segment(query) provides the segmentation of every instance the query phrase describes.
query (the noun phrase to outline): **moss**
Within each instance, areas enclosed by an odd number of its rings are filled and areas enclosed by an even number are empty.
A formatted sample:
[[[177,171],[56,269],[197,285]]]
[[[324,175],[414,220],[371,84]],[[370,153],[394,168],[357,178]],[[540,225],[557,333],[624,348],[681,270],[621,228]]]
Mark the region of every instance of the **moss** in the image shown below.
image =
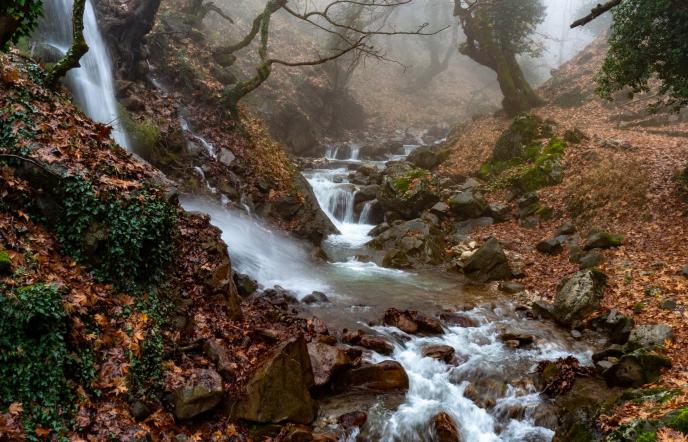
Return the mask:
[[[492,157],[492,161],[509,161],[515,158],[522,157],[524,153],[524,146],[529,146],[539,139],[543,138],[543,129],[546,125],[540,118],[534,115],[526,114],[515,118],[511,125],[500,137],[496,142]]]
[[[656,433],[648,432],[643,432],[637,437],[636,442],[656,442],[657,438],[656,437]]]
[[[680,432],[688,435],[688,407],[676,411],[676,412],[671,413],[666,421],[667,426]]]
[[[645,309],[645,304],[641,302],[638,302],[633,305],[633,311],[636,313],[640,313],[644,311]]]
[[[607,231],[600,231],[602,232],[598,232],[602,238],[608,242],[612,247],[618,247],[622,245],[624,241],[625,237],[623,235],[617,234],[613,234]]]
[[[8,252],[4,250],[0,250],[0,274],[5,273],[10,273],[12,270],[12,262]]]
[[[554,215],[554,210],[552,207],[548,206],[541,205],[535,212],[535,214],[539,216],[541,219],[546,220],[551,219]]]
[[[679,390],[667,390],[666,388],[658,387],[653,388],[628,390],[624,393],[621,399],[625,401],[632,401],[637,404],[648,402],[663,403],[677,396],[681,393]]]
[[[404,175],[395,179],[392,183],[392,187],[393,187],[395,191],[403,195],[407,194],[411,188],[412,183],[419,180],[424,183],[431,177],[427,172],[419,169],[415,169]]]
[[[638,419],[619,427],[606,438],[606,442],[635,442],[639,440],[650,441],[656,440],[651,437],[655,437],[657,429],[662,425],[657,420],[648,420]]]
[[[134,150],[145,159],[150,159],[157,155],[157,146],[161,138],[161,133],[155,122],[151,119],[147,117],[136,118],[132,114],[121,108],[120,112],[122,124],[130,139]]]

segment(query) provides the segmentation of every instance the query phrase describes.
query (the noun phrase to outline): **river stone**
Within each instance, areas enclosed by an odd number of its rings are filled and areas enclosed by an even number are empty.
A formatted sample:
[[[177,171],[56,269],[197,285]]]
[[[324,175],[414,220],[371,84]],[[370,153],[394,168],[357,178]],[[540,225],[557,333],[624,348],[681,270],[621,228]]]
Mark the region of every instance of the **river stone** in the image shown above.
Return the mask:
[[[446,412],[440,412],[432,418],[431,427],[435,433],[437,442],[463,442],[457,425],[454,419]]]
[[[563,279],[559,285],[555,298],[552,312],[556,321],[560,324],[566,326],[576,327],[585,317],[599,308],[601,299],[606,285],[606,277],[602,272],[591,270],[586,270],[578,272]]]
[[[385,211],[397,213],[402,219],[411,219],[419,217],[423,211],[429,209],[440,200],[430,185],[433,179],[428,173],[414,167],[407,163],[394,162],[389,164],[385,170],[383,182],[377,195],[377,199]],[[415,186],[407,186],[412,181],[417,181]]]
[[[535,300],[531,306],[532,311],[535,317],[539,317],[543,319],[554,319],[554,306],[553,304],[543,300]]]
[[[314,377],[315,386],[321,387],[329,383],[333,376],[347,368],[352,366],[352,362],[346,351],[335,346],[329,345],[319,342],[310,342],[307,346]]]
[[[394,308],[391,308],[386,311],[382,322],[386,325],[397,327],[402,331],[409,334],[417,334],[417,333],[433,335],[439,335],[444,333],[441,324],[437,320],[415,310],[410,310],[400,311]]]
[[[658,347],[663,347],[666,341],[671,341],[674,337],[673,328],[665,324],[658,324],[656,325],[641,325],[634,328],[630,333],[627,344],[627,349],[632,350],[643,348],[650,349]]]
[[[663,355],[643,349],[638,349],[631,353],[622,356],[618,363],[607,370],[604,374],[605,379],[610,386],[632,387],[636,388],[648,383],[657,381],[660,375],[662,368],[667,368],[671,367],[671,360]]]
[[[346,413],[338,417],[337,421],[344,429],[349,430],[362,427],[366,423],[368,416],[366,412],[362,411],[354,411],[352,412]]]
[[[398,362],[389,360],[377,364],[364,366],[346,371],[334,381],[338,391],[364,390],[373,391],[400,391],[407,390],[409,386],[409,381],[408,376],[402,366]]]
[[[525,290],[525,287],[521,284],[518,283],[505,281],[506,282],[500,282],[498,287],[500,291],[511,294],[514,294],[522,292]]]
[[[452,361],[455,351],[453,347],[446,345],[430,345],[422,349],[422,353],[423,357],[429,357],[441,361],[448,363]]]
[[[194,369],[190,374],[184,385],[173,392],[170,397],[170,403],[172,404],[174,416],[178,419],[189,419],[194,417],[213,408],[221,401],[223,394],[223,389],[222,380],[219,374],[213,370],[207,369]]]
[[[507,258],[500,244],[496,239],[491,237],[472,255],[468,258],[464,264],[463,269],[464,274],[471,279],[483,283],[495,280],[499,280],[510,279],[512,276],[512,272],[509,266]]]
[[[382,266],[388,268],[403,269],[411,267],[407,254],[403,250],[393,249],[386,253],[382,261]]]
[[[244,419],[249,421],[265,423],[277,423],[288,421],[307,424],[313,421],[316,416],[317,406],[309,392],[309,388],[314,385],[314,376],[305,340],[303,334],[288,340],[277,347],[272,354],[256,371],[246,385],[240,397],[227,404],[229,415],[233,418]]]
[[[394,350],[393,344],[383,338],[373,336],[365,335],[361,337],[358,345],[364,348],[374,351],[383,355],[391,355]]]
[[[329,303],[330,301],[328,297],[323,293],[318,291],[315,291],[310,294],[306,296],[302,299],[302,302],[306,304],[325,303]]]
[[[471,189],[454,194],[447,202],[450,207],[453,214],[464,219],[477,218],[485,214],[488,208],[488,205],[484,198],[476,194]]]

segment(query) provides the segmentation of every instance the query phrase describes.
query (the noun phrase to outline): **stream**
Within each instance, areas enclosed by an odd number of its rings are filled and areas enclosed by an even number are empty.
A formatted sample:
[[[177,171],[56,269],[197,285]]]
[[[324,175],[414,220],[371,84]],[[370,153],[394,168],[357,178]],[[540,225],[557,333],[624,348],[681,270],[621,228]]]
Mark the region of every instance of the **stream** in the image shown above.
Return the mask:
[[[377,256],[365,245],[371,238],[367,233],[375,226],[367,224],[365,209],[357,216],[354,209],[354,195],[358,188],[347,180],[349,164],[359,164],[358,148],[350,148],[350,158],[341,159],[341,154],[330,149],[325,152],[331,168],[307,170],[302,172],[312,187],[320,206],[341,233],[327,237],[323,244],[329,262],[315,262],[301,242],[271,228],[244,212],[191,198],[182,198],[184,208],[209,213],[212,223],[221,229],[236,271],[250,275],[267,289],[277,284],[302,298],[314,291],[326,293],[331,302],[298,308],[304,313],[324,320],[330,330],[357,329],[387,337],[396,347],[391,357],[368,351],[367,358],[371,363],[392,359],[403,365],[410,379],[410,388],[405,395],[370,396],[352,395],[322,400],[318,425],[327,425],[333,415],[363,409],[368,412],[368,423],[363,434],[350,434],[348,441],[361,437],[383,441],[437,441],[428,422],[438,413],[444,411],[456,421],[464,441],[550,441],[555,432],[537,424],[547,413],[547,407],[533,384],[533,374],[539,361],[574,355],[584,364],[591,364],[592,349],[551,324],[527,319],[508,296],[465,284],[459,275],[435,270],[407,271],[383,268],[374,262],[358,261],[359,256]],[[385,310],[390,307],[419,310],[428,314],[438,313],[444,309],[459,311],[474,322],[475,327],[445,326],[445,335],[425,337],[407,335],[395,328],[369,324],[379,324]],[[433,343],[454,347],[457,363],[449,364],[422,355],[422,348]],[[535,335],[535,345],[522,349],[511,348],[498,339],[504,331]],[[385,162],[369,162],[382,168]],[[405,154],[413,150],[413,146],[407,146]],[[404,158],[398,155],[390,159]]]
[[[266,225],[246,211],[237,210],[189,196],[181,199],[184,209],[209,213],[213,223],[221,229],[236,271],[249,275],[266,288],[278,285],[292,292],[300,299],[315,291],[326,293],[331,302],[300,308],[303,314],[314,315],[324,320],[330,330],[359,329],[386,337],[396,345],[391,357],[369,352],[365,354],[370,363],[393,359],[403,366],[410,378],[410,389],[403,395],[347,396],[322,400],[317,425],[329,426],[332,416],[355,410],[368,411],[368,421],[363,434],[353,433],[346,439],[352,441],[359,437],[383,441],[437,441],[429,423],[437,413],[445,411],[457,422],[463,440],[471,442],[506,441],[550,441],[555,433],[539,424],[547,408],[532,382],[534,369],[538,361],[574,355],[584,364],[591,364],[592,349],[550,324],[527,319],[508,296],[465,284],[460,275],[438,270],[406,271],[384,268],[378,265],[379,253],[366,247],[373,224],[369,224],[366,207],[357,215],[354,206],[356,186],[348,181],[349,164],[360,164],[360,145],[352,143],[343,148],[329,147],[323,152],[331,167],[304,171],[321,207],[341,233],[326,238],[323,247],[328,256],[327,262],[316,262],[301,242]],[[98,27],[92,4],[87,0],[85,19],[85,34],[90,50],[81,61],[82,68],[70,70],[66,80],[77,102],[91,118],[113,126],[113,138],[126,148],[128,140],[118,120],[110,59]],[[461,311],[475,326],[445,326],[445,334],[433,337],[409,336],[395,328],[376,325],[389,307],[418,310],[431,315],[444,310]],[[46,17],[39,30],[44,51],[62,56],[70,45],[72,0],[48,0],[45,5]],[[455,349],[455,362],[450,364],[422,356],[423,347],[431,344],[449,345]],[[515,350],[498,339],[505,329],[535,336],[535,345]],[[196,134],[192,134],[214,158],[214,147]],[[390,156],[389,160],[401,160],[417,146],[406,144],[403,155]],[[384,161],[368,162],[377,167],[384,167]],[[181,121],[185,132],[192,131],[186,123]]]

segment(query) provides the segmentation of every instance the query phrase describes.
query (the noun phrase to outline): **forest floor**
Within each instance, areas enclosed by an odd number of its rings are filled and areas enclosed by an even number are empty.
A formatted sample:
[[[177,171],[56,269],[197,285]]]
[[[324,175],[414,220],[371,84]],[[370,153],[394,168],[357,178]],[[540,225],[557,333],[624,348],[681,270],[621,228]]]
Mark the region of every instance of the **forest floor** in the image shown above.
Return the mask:
[[[604,309],[616,309],[634,319],[636,324],[669,324],[674,328],[675,340],[666,346],[674,365],[660,379],[657,386],[684,391],[666,403],[653,405],[628,403],[601,419],[602,427],[613,428],[639,417],[650,418],[664,414],[668,410],[688,405],[688,296],[688,248],[685,243],[688,232],[688,205],[685,196],[685,183],[680,176],[688,161],[688,124],[676,115],[666,114],[653,115],[647,111],[651,97],[625,100],[624,104],[608,105],[593,95],[594,79],[605,53],[598,44],[593,46],[562,67],[540,91],[551,103],[533,112],[541,118],[555,120],[558,130],[579,129],[587,136],[581,144],[569,144],[563,157],[564,179],[561,184],[537,191],[540,202],[554,209],[554,217],[535,228],[524,228],[515,220],[480,228],[473,235],[482,238],[492,236],[513,244],[507,253],[525,262],[526,277],[521,281],[526,287],[526,300],[553,299],[558,282],[566,275],[578,270],[578,265],[570,262],[567,251],[554,256],[537,252],[534,245],[541,240],[554,237],[557,228],[566,222],[574,222],[582,236],[595,227],[625,236],[624,246],[604,251],[605,261],[600,267],[609,277],[608,288],[602,302]],[[509,125],[511,120],[495,117],[484,117],[467,124],[452,138],[451,159],[442,166],[442,172],[472,175],[488,160],[498,137]],[[574,107],[563,107],[551,104],[568,91],[585,97],[585,101]],[[505,192],[493,192],[488,199],[505,200]]]

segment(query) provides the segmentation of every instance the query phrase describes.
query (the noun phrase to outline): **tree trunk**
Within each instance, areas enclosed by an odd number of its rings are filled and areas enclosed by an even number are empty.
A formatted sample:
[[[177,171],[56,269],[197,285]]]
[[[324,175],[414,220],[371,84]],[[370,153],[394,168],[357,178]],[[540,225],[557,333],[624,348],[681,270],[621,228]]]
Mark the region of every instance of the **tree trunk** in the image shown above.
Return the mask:
[[[132,80],[137,80],[144,76],[147,70],[141,63],[145,58],[143,48],[144,38],[151,30],[154,25],[156,16],[160,6],[161,0],[128,0],[127,12],[117,17],[108,17],[102,20],[103,29],[108,39],[111,52],[116,63],[116,77]],[[100,0],[101,9],[105,9],[107,1]]]
[[[63,58],[54,65],[48,72],[45,82],[49,88],[53,88],[58,82],[69,70],[80,66],[79,62],[81,58],[89,49],[84,37],[84,26],[83,19],[86,0],[75,0],[73,5],[72,22],[72,44],[70,48]]]
[[[4,48],[10,42],[13,35],[18,28],[20,23],[13,18],[9,16],[4,15],[0,15],[0,49]]]

